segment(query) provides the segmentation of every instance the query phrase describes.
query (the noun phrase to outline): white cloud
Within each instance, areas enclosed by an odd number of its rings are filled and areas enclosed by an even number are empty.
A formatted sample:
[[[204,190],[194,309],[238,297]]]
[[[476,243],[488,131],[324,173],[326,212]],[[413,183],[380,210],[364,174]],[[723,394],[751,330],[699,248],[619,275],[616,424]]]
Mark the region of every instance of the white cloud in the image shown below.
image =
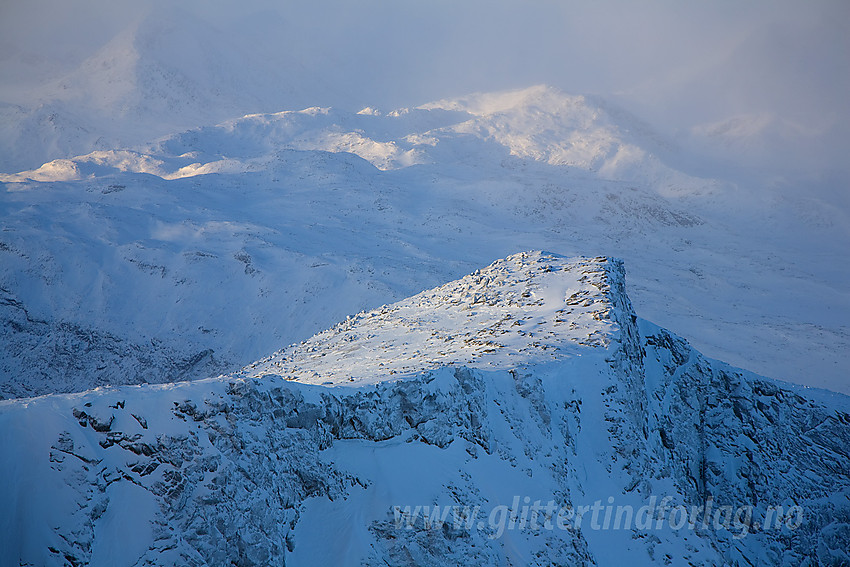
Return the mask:
[[[194,71],[190,77],[223,81],[223,90],[239,88],[244,94],[244,113],[316,105],[341,106],[354,111],[368,105],[383,110],[471,92],[549,84],[571,93],[596,93],[613,99],[669,133],[698,131],[704,125],[743,115],[776,116],[816,132],[799,149],[788,139],[784,153],[798,152],[810,168],[842,168],[850,126],[850,73],[848,69],[850,5],[842,0],[802,2],[763,0],[743,3],[727,0],[705,3],[670,1],[530,1],[366,0],[356,3],[324,0],[308,3],[257,0],[235,4],[220,0],[174,3],[155,0],[132,2],[34,0],[3,5],[0,20],[0,69],[8,79],[0,88],[0,98],[30,99],[31,85],[64,76],[120,32],[147,15],[187,33],[172,63]],[[222,69],[202,49],[191,49],[193,41],[202,48],[212,39],[233,55]],[[167,50],[174,36],[163,35],[158,49]],[[214,34],[193,40],[191,34]]]

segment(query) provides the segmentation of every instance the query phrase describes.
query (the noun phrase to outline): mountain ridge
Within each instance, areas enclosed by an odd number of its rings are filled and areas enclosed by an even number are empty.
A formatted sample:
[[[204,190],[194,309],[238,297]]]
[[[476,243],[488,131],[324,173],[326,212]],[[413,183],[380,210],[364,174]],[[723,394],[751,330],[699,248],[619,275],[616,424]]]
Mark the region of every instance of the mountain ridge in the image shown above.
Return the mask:
[[[624,278],[622,262],[601,258],[565,258],[542,250],[515,254],[463,278],[395,304],[353,316],[329,330],[274,354],[243,369],[241,375],[260,378],[265,374],[280,374],[288,379],[306,383],[356,385],[371,383],[371,376],[419,373],[448,364],[464,364],[470,367],[503,368],[511,365],[512,357],[530,363],[536,360],[554,361],[570,356],[569,342],[579,346],[606,345],[613,339],[618,319],[627,315],[613,313],[611,284],[618,285]],[[313,350],[330,354],[328,364],[322,359],[304,360]],[[558,328],[567,324],[577,333]],[[366,359],[356,355],[364,350]],[[348,343],[357,345],[353,352]]]
[[[697,565],[770,561],[841,561],[849,517],[850,476],[841,468],[850,434],[850,397],[835,395],[817,402],[779,384],[705,359],[682,339],[635,316],[625,290],[621,263],[606,259],[567,258],[538,252],[518,254],[455,282],[388,307],[395,320],[452,323],[455,354],[430,353],[440,366],[421,358],[409,372],[392,374],[379,361],[398,361],[398,351],[352,333],[380,320],[381,311],[357,315],[332,330],[234,375],[173,384],[113,387],[86,392],[0,402],[1,495],[11,506],[2,519],[3,564],[73,562],[97,565],[236,562],[243,564],[439,564],[472,559],[481,564],[567,560],[583,565],[607,564],[628,557],[640,564],[660,564],[666,556],[684,558]],[[485,519],[516,496],[547,499],[570,509],[597,500],[644,507],[665,495],[676,505],[751,506],[747,522],[713,528],[664,527],[612,529],[548,530],[528,526],[500,531],[497,523],[434,529],[413,520],[409,526],[394,519],[395,507],[417,504],[478,505]],[[499,365],[488,364],[491,352],[470,358],[463,335],[470,322],[469,308],[494,311],[483,327],[498,331],[506,308],[526,294],[530,345],[550,329],[568,351],[553,358],[551,349],[529,349]],[[361,341],[378,363],[370,366],[381,380],[345,380],[349,357],[338,346]],[[772,506],[799,505],[806,521],[792,529],[767,527]],[[328,357],[339,360],[335,382],[311,375],[309,365]],[[270,373],[271,363],[287,355],[309,372]],[[402,344],[417,330],[388,328]],[[440,312],[445,308],[462,316],[454,319]],[[566,326],[550,316],[561,310]]]

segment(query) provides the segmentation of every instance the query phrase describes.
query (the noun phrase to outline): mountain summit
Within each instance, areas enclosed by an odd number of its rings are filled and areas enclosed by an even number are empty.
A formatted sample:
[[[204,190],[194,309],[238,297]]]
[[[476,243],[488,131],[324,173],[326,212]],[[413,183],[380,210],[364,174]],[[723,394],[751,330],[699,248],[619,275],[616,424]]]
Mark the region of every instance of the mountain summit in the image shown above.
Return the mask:
[[[0,517],[1,565],[36,564],[113,565],[312,565],[577,564],[665,564],[674,557],[694,564],[840,564],[847,561],[850,484],[846,448],[850,443],[850,401],[844,396],[784,385],[704,358],[680,338],[634,315],[626,292],[622,262],[605,258],[567,258],[539,251],[510,256],[461,279],[356,317],[228,376],[165,385],[131,386],[0,402],[0,496],[8,511]]]
[[[512,255],[458,280],[419,294],[395,304],[353,316],[331,329],[281,351],[244,369],[240,376],[261,378],[268,374],[276,374],[297,382],[328,385],[355,385],[372,384],[448,366],[463,365],[472,368],[499,370],[514,368],[518,365],[557,361],[580,355],[587,346],[607,347],[621,329],[616,322],[632,314],[624,292],[624,276],[621,262],[607,258],[573,259],[539,251]]]

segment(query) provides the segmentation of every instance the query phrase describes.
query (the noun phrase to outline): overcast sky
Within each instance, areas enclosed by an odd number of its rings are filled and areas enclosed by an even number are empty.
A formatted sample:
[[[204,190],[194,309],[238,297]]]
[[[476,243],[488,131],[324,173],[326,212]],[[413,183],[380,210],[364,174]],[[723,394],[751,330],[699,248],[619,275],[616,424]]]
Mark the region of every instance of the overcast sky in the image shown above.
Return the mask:
[[[123,30],[146,17],[160,18],[192,31],[200,23],[211,26],[236,45],[256,45],[258,63],[247,66],[259,75],[296,63],[310,71],[294,77],[316,105],[356,106],[368,104],[386,108],[415,105],[437,98],[545,83],[571,93],[591,93],[611,97],[667,133],[688,132],[697,126],[745,114],[779,117],[820,146],[819,153],[833,152],[828,161],[838,165],[847,153],[850,128],[850,2],[842,0],[676,1],[604,1],[382,0],[298,2],[195,0],[180,3],[151,0],[130,3],[101,0],[6,0],[0,7],[0,70],[5,84],[29,85],[68,72]],[[257,77],[257,90],[272,84]]]

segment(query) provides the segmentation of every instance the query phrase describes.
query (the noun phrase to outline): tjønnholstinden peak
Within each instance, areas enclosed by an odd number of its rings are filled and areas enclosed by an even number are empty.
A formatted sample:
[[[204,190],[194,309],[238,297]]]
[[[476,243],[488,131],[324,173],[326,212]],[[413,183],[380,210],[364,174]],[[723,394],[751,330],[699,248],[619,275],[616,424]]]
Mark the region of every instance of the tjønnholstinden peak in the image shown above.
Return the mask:
[[[621,261],[605,258],[569,258],[538,251],[515,254],[465,277],[391,305],[356,315],[328,330],[245,368],[240,375],[256,377],[274,373],[303,383],[357,385],[370,384],[451,365],[497,370],[579,356],[586,347],[607,347],[618,331],[617,320],[630,315],[631,309],[624,293],[624,275]]]
[[[840,563],[846,558],[850,486],[846,449],[850,441],[850,404],[845,396],[810,393],[707,360],[676,336],[633,315],[620,262],[604,258],[571,258],[537,252],[513,255],[461,279],[375,311],[364,313],[229,376],[166,385],[128,386],[0,403],[0,495],[9,512],[0,518],[4,564],[171,565],[309,565],[574,564],[579,565],[660,564],[674,557],[694,565]],[[538,501],[553,505],[548,523],[539,507],[533,522],[527,511]],[[692,524],[670,511],[680,509],[695,515]],[[637,512],[614,521],[614,508]],[[728,507],[730,518],[711,515]]]

